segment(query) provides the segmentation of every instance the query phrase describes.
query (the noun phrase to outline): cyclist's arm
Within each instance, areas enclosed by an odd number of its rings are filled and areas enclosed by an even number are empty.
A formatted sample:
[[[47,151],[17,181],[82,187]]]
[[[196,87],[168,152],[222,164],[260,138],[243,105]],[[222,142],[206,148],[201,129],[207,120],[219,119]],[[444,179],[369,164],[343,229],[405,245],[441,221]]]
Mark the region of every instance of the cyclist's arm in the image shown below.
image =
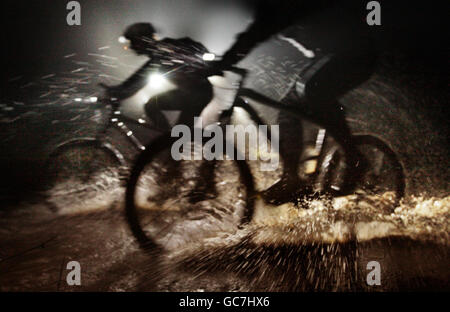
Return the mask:
[[[239,34],[236,41],[233,45],[224,55],[222,59],[221,64],[224,69],[237,63],[242,59],[255,47],[275,34],[281,31],[307,15],[314,13],[319,10],[326,7],[336,1],[330,0],[316,0],[312,1],[300,0],[260,0],[256,12],[254,21],[250,25],[245,31]]]
[[[142,66],[131,76],[122,83],[120,85],[114,86],[108,88],[109,95],[116,98],[120,100],[130,97],[136,93],[146,85],[148,81],[148,77],[150,73],[152,68],[153,60],[149,60]]]

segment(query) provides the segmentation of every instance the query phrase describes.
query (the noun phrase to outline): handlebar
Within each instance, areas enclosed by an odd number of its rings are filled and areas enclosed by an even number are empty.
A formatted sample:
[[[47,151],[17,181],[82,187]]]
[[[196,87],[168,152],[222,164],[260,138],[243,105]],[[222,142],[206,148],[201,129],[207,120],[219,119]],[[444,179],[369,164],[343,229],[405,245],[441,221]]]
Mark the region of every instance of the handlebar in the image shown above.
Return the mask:
[[[243,78],[247,75],[248,71],[248,70],[234,66],[233,66],[217,71],[220,72],[222,75],[222,71],[230,71],[242,76]],[[211,62],[212,67],[214,67],[213,63],[214,64],[220,64],[220,61],[221,57],[222,56],[214,55],[215,57]],[[214,72],[215,71],[211,72],[214,73]]]
[[[237,67],[233,66],[228,69],[228,70],[235,73],[240,75],[244,78],[247,75],[248,71],[247,69]]]

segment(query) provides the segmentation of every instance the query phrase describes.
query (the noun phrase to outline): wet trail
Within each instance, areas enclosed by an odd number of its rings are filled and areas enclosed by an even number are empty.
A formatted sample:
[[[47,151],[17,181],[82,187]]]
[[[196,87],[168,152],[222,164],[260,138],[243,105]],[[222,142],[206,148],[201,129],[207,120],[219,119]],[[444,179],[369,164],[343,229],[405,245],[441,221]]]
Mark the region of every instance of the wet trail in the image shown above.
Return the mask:
[[[329,206],[320,200],[311,202],[308,210],[291,205],[269,206],[258,200],[253,222],[243,229],[218,230],[215,234],[191,243],[170,249],[163,253],[139,249],[125,222],[122,201],[107,205],[110,198],[84,201],[77,210],[76,201],[72,205],[74,210],[67,209],[56,214],[41,203],[28,203],[11,211],[2,213],[0,236],[1,245],[0,276],[2,291],[24,290],[29,291],[285,291],[370,291],[393,290],[448,290],[449,270],[449,216],[450,198],[412,198],[389,214],[390,199],[360,195],[337,198]],[[80,262],[82,270],[82,286],[75,287],[66,286],[64,264],[73,260]],[[367,265],[371,261],[379,261],[382,272],[382,286],[371,287],[366,285]],[[205,212],[204,222],[222,222]],[[123,190],[117,189],[113,192],[120,195]]]

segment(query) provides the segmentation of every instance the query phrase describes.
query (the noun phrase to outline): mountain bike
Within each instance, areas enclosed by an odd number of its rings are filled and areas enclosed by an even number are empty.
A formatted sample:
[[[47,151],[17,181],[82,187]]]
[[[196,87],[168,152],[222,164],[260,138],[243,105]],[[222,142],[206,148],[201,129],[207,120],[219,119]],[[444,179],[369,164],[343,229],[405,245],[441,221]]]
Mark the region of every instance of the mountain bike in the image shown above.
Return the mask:
[[[170,152],[176,140],[169,132],[147,146],[136,159],[129,176],[125,198],[126,216],[132,232],[142,247],[153,249],[179,248],[188,242],[214,236],[219,231],[232,227],[236,228],[252,221],[256,199],[267,187],[261,180],[251,163],[243,158],[248,152],[235,149],[234,153],[240,153],[241,160],[227,161],[230,157],[211,161],[215,174],[201,177],[216,188],[216,194],[222,194],[222,200],[215,197],[192,203],[189,190],[196,182],[192,174],[198,167],[192,157],[176,165],[181,174],[172,175],[174,163]],[[222,111],[219,118],[221,127],[232,124],[238,111],[257,125],[267,124],[254,107],[254,103],[290,113],[301,122],[309,122],[312,126],[314,137],[305,147],[300,160],[303,166],[300,174],[310,189],[299,196],[310,197],[326,195],[337,196],[351,194],[360,188],[374,194],[391,192],[394,197],[394,207],[404,195],[405,186],[403,168],[395,153],[382,139],[370,134],[353,134],[349,141],[357,153],[358,162],[351,165],[349,160],[357,155],[350,155],[342,138],[335,133],[336,129],[329,128],[320,121],[294,107],[285,105],[243,86],[247,73],[245,69],[234,67],[228,70],[241,78],[233,84],[234,94],[230,106]],[[188,150],[194,154],[196,142],[188,141],[192,148]],[[269,173],[270,179],[277,179],[276,174]]]

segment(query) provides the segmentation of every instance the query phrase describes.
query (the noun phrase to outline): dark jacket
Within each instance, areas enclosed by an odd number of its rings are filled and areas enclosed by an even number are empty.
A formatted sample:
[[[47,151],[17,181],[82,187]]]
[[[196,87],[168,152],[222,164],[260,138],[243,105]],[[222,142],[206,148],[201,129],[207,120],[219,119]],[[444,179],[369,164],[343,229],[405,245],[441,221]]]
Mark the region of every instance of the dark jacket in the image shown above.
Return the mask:
[[[198,83],[205,83],[206,77],[202,74],[206,66],[202,57],[208,50],[200,43],[186,37],[187,38],[174,39],[168,38],[152,43],[146,48],[147,54],[150,59],[143,65],[131,76],[122,83],[109,89],[109,95],[120,99],[128,98],[136,93],[148,84],[148,78],[152,72],[158,72],[168,77],[172,83],[181,88],[189,88]]]
[[[224,55],[221,62],[224,68],[235,64],[247,55],[253,48],[273,35],[282,31],[293,24],[300,23],[312,16],[317,16],[324,15],[315,20],[316,25],[307,29],[308,32],[314,32],[314,37],[308,45],[312,47],[320,47],[322,51],[328,49],[345,50],[356,47],[361,48],[367,48],[367,42],[361,42],[367,39],[367,28],[365,24],[365,4],[359,1],[348,0],[257,0],[254,3],[254,21],[248,26],[246,30],[238,35],[236,41],[233,45]],[[325,49],[321,45],[326,45]]]

